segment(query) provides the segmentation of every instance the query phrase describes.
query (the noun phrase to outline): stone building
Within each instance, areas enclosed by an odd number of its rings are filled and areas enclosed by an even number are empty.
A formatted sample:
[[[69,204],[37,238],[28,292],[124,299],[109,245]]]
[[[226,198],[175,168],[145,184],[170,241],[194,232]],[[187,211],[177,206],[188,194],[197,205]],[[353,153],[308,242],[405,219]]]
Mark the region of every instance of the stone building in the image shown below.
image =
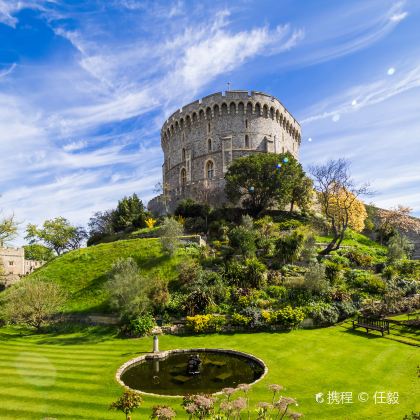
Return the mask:
[[[0,248],[0,265],[2,268],[4,273],[3,274],[4,278],[0,280],[5,286],[9,286],[17,281],[23,276],[32,273],[36,269],[42,266],[45,262],[39,261],[26,260],[24,253],[24,248]]]
[[[265,93],[253,91],[226,91],[212,94],[185,106],[173,113],[165,122],[161,130],[161,144],[164,154],[164,162],[162,166],[163,193],[149,202],[149,209],[157,214],[175,210],[178,201],[189,198],[215,205],[221,204],[225,201],[224,190],[224,176],[231,162],[237,158],[256,153],[275,153],[290,152],[294,157],[298,158],[301,135],[300,125],[277,98]]]

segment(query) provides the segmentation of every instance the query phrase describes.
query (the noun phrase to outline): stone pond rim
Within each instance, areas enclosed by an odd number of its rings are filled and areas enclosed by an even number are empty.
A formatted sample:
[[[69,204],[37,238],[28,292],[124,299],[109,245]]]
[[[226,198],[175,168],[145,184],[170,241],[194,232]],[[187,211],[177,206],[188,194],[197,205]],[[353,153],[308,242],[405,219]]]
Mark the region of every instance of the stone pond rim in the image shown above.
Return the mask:
[[[183,398],[185,395],[172,395],[147,392],[137,389],[132,388],[125,384],[121,378],[123,374],[131,368],[145,361],[162,360],[167,360],[172,355],[187,353],[214,353],[237,356],[253,361],[263,369],[262,374],[252,382],[248,383],[248,385],[252,386],[263,379],[268,372],[268,368],[264,361],[251,354],[235,350],[215,348],[188,348],[186,349],[176,349],[164,351],[157,353],[147,353],[125,362],[117,371],[115,377],[116,381],[123,387],[143,395],[167,398]],[[222,394],[222,390],[215,392],[211,392],[212,395],[218,395]]]

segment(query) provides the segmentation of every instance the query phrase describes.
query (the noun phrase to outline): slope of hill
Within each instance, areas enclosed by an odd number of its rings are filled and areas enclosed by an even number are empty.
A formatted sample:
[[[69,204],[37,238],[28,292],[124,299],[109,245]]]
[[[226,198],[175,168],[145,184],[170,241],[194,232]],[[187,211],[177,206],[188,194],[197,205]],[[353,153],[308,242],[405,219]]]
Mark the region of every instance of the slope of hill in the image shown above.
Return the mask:
[[[35,277],[55,282],[63,287],[70,295],[64,311],[68,313],[89,312],[109,312],[107,305],[107,293],[104,286],[107,280],[107,274],[116,260],[131,257],[137,261],[140,271],[147,275],[157,275],[169,281],[176,276],[176,268],[185,253],[184,249],[179,250],[178,254],[172,258],[162,253],[159,239],[150,238],[146,239],[124,240],[102,244],[70,252],[56,258],[28,277],[28,279]]]

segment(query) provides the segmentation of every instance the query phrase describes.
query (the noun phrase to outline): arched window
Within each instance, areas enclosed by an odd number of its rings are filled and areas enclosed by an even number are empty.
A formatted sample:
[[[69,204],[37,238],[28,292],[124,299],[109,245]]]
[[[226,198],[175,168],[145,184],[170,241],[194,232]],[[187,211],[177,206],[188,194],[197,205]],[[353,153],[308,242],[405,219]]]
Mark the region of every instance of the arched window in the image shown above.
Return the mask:
[[[206,164],[206,171],[207,179],[213,179],[214,177],[214,165],[213,161],[208,161]]]
[[[245,148],[249,148],[249,136],[247,135],[245,135]]]
[[[212,140],[210,139],[208,139],[208,151],[211,152],[212,150]]]
[[[186,151],[184,147],[182,150],[182,161],[185,162],[186,158]]]
[[[187,173],[185,168],[182,168],[181,171],[180,175],[181,187],[184,187],[186,185],[187,179]]]

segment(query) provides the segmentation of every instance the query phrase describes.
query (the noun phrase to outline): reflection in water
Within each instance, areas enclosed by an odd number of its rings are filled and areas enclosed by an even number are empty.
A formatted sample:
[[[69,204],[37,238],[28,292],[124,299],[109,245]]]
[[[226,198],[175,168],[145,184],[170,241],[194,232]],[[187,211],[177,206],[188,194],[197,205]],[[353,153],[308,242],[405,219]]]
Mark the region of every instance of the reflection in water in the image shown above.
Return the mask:
[[[241,383],[250,383],[260,378],[264,371],[263,366],[255,360],[239,355],[227,353],[204,351],[199,351],[199,371],[190,371],[192,359],[197,361],[197,351],[192,352],[178,353],[171,354],[166,358],[158,360],[154,359],[147,359],[136,365],[127,369],[121,376],[122,381],[131,388],[146,392],[167,395],[182,395],[194,393],[212,393],[217,392],[226,387],[234,387]]]

